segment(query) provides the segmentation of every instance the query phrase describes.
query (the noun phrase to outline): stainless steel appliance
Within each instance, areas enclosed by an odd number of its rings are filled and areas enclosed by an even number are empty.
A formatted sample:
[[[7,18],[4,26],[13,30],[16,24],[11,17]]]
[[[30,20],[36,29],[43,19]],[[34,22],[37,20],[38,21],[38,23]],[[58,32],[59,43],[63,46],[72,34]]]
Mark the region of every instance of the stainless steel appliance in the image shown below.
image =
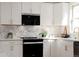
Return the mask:
[[[32,37],[26,38],[28,37],[24,38],[23,39],[23,57],[43,57],[43,39],[39,39]]]
[[[74,57],[79,57],[79,42],[78,41],[74,41]]]
[[[40,25],[40,16],[38,15],[24,15],[26,14],[22,15],[22,25]]]

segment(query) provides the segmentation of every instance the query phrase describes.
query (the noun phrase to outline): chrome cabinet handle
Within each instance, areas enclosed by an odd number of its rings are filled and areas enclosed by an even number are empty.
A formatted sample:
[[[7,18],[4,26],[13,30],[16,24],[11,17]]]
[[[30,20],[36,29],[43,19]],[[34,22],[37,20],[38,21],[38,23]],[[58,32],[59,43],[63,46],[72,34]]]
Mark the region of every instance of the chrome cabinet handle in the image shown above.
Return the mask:
[[[14,46],[10,46],[10,50],[13,51]]]
[[[68,49],[67,45],[65,45],[65,51],[69,50]]]

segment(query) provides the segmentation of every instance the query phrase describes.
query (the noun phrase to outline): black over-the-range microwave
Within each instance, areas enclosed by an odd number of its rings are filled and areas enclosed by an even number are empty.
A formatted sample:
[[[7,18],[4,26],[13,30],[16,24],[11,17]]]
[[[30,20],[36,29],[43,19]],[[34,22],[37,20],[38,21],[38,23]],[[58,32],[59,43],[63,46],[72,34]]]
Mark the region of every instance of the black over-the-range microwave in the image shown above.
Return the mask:
[[[40,15],[22,15],[22,25],[40,25]]]

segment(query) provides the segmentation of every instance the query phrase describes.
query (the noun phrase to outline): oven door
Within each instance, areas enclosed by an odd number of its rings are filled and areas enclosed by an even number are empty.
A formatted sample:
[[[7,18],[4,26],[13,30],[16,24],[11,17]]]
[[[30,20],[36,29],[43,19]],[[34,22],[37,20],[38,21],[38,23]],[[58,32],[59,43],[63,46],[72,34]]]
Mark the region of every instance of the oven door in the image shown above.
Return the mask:
[[[43,43],[41,42],[24,42],[23,47],[23,57],[43,57]]]

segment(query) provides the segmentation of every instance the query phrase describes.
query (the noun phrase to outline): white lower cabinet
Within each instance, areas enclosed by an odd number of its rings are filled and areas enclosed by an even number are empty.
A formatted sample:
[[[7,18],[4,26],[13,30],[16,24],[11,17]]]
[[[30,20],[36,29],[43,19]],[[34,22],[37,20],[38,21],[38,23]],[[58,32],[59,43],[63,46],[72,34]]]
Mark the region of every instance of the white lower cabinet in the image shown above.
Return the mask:
[[[43,41],[43,57],[50,57],[50,51],[51,53],[50,48],[50,41],[46,39],[46,40]]]
[[[11,56],[12,57],[22,57],[22,45],[17,45],[13,44],[15,45],[10,46]]]
[[[0,41],[0,57],[6,57],[10,56],[10,47],[9,49],[10,45],[8,44],[9,42],[4,41]]]
[[[0,41],[0,57],[22,57],[22,44],[21,43],[23,42],[19,41]]]
[[[73,48],[74,50],[73,45],[73,41],[65,41],[65,57],[74,57],[74,55],[73,52],[74,54]]]
[[[57,45],[56,40],[50,40],[51,46],[51,57],[56,57],[57,55]]]
[[[63,40],[60,39],[56,41],[57,50],[55,51],[57,51],[56,56],[57,57],[65,57],[65,51],[64,46],[65,44]]]
[[[43,52],[43,56],[46,57],[73,57],[73,41],[65,40],[61,39],[57,40],[59,39],[55,40],[44,40],[44,42],[43,49],[44,47]]]
[[[65,40],[57,40],[57,55],[55,56],[60,57],[73,57],[73,41]]]
[[[65,56],[64,53],[65,53],[64,48],[64,44],[62,40],[51,40],[51,57],[64,57]]]
[[[65,40],[59,40],[61,39],[57,40],[51,40],[45,39],[43,42],[43,57],[73,57],[73,41]],[[22,45],[23,47],[22,42],[23,41],[0,41],[0,57],[22,57],[23,53],[22,55],[23,51],[22,53],[23,49],[22,51],[23,48]]]

